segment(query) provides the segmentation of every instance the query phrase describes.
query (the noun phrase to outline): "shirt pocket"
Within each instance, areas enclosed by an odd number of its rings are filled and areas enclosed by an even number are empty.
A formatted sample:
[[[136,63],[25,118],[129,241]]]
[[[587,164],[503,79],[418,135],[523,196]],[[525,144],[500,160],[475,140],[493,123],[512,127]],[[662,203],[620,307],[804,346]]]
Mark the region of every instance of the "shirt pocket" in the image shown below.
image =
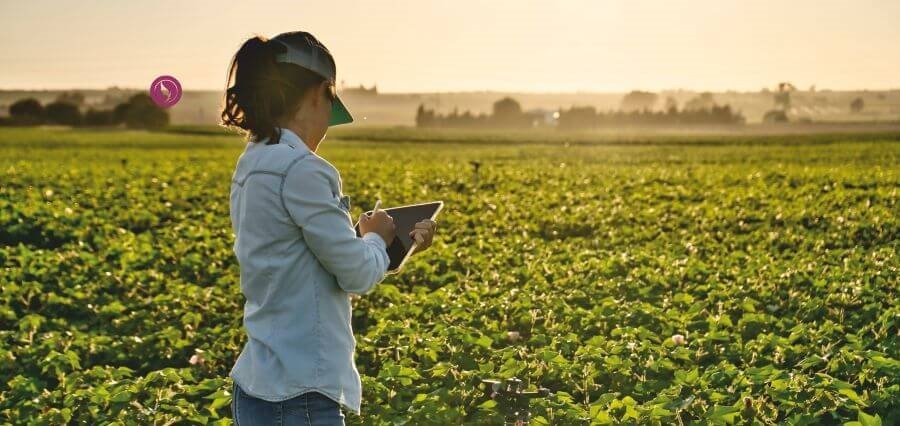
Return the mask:
[[[341,208],[349,214],[351,209],[350,204],[350,197],[346,195],[339,195],[339,204]]]
[[[337,205],[345,214],[350,225],[353,226],[353,220],[350,211],[350,201],[349,197],[338,193],[334,197],[334,201]]]

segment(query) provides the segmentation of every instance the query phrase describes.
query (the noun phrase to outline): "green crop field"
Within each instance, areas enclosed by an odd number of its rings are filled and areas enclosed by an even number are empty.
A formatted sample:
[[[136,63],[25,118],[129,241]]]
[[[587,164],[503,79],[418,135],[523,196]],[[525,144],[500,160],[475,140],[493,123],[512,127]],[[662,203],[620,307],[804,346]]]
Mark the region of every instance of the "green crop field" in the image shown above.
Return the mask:
[[[898,345],[900,134],[618,138],[614,135],[536,136],[379,129],[337,132],[318,151],[339,168],[356,217],[381,197],[387,206],[441,199],[445,201],[435,245],[353,304],[358,366],[363,382],[363,415],[347,414],[348,424],[498,424],[501,410],[475,383],[478,379],[517,377],[553,393],[532,403],[532,424],[897,424],[900,420],[900,351]],[[89,130],[2,128],[0,138],[0,424],[231,424],[229,371],[246,338],[241,323],[243,305],[228,209],[229,180],[244,143],[239,137],[194,129],[163,133]]]

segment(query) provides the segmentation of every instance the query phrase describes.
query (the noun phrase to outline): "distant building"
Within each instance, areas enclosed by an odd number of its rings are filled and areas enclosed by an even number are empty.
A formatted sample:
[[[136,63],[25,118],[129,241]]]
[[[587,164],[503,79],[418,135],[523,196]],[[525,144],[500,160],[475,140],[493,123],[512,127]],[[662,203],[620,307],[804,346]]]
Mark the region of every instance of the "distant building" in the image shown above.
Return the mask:
[[[341,95],[358,96],[375,96],[379,93],[377,91],[377,87],[374,83],[371,88],[367,88],[361,84],[356,87],[347,87],[342,80],[341,87]]]

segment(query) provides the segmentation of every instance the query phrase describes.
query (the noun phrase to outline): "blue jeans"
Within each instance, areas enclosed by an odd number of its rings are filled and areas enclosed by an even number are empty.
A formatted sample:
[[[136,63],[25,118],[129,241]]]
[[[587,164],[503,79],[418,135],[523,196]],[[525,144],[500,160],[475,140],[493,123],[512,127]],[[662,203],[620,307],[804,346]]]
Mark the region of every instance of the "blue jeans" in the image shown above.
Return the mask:
[[[233,386],[233,395],[231,407],[235,426],[279,425],[344,426],[344,416],[338,403],[318,392],[308,392],[281,402],[271,402],[248,395],[235,382]]]

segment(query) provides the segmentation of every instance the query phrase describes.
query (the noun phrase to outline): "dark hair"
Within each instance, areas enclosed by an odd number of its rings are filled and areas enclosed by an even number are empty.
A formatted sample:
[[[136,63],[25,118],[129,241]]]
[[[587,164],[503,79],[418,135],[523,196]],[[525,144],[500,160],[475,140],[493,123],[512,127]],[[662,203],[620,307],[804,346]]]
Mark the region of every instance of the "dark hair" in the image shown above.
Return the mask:
[[[224,105],[221,116],[223,126],[242,129],[253,139],[260,140],[268,137],[267,144],[274,144],[279,142],[281,135],[276,122],[280,118],[295,112],[303,95],[310,89],[322,83],[325,79],[314,72],[294,64],[275,62],[275,55],[286,51],[287,47],[277,41],[272,41],[261,36],[255,36],[245,41],[233,57],[229,68],[224,99]],[[320,46],[333,62],[331,55],[317,39],[307,32],[298,31],[282,34],[276,37],[279,41],[298,44],[307,43]]]

